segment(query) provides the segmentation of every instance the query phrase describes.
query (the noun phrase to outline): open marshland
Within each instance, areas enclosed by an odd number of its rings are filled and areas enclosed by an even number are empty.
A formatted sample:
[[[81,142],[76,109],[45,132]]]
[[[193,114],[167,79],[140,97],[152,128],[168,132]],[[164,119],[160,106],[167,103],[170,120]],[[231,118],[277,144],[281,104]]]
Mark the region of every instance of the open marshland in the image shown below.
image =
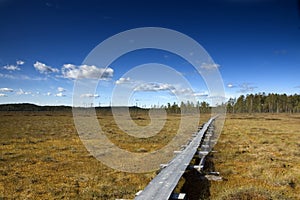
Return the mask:
[[[233,114],[227,116],[223,130],[215,149],[217,152],[213,153],[212,159],[216,170],[219,171],[224,181],[220,182],[211,182],[210,192],[212,199],[257,199],[261,200],[268,199],[300,199],[300,119],[300,115],[284,114]]]
[[[71,112],[0,112],[0,128],[0,197],[4,199],[59,199],[63,198],[80,199],[113,199],[122,198],[133,199],[135,193],[144,188],[157,172],[142,173],[136,174],[115,171],[91,156],[82,143],[76,131]],[[229,114],[226,118],[222,133],[215,148],[216,152],[212,153],[209,159],[210,168],[220,172],[223,180],[218,182],[208,181],[205,186],[207,190],[205,195],[196,195],[197,198],[216,199],[299,199],[300,189],[300,115],[284,114]],[[121,148],[136,152],[144,152],[156,150],[164,146],[173,137],[179,125],[180,115],[168,115],[163,129],[151,140],[146,143],[128,136],[120,130],[110,114],[98,115],[98,120],[108,138]],[[142,127],[150,123],[148,115],[142,113],[132,116],[136,123]],[[191,184],[194,192],[202,192],[202,184]],[[203,115],[200,119],[200,124],[208,120],[209,115]],[[188,191],[187,187],[176,190]],[[181,184],[191,179],[184,178]],[[189,171],[184,177],[190,176]]]

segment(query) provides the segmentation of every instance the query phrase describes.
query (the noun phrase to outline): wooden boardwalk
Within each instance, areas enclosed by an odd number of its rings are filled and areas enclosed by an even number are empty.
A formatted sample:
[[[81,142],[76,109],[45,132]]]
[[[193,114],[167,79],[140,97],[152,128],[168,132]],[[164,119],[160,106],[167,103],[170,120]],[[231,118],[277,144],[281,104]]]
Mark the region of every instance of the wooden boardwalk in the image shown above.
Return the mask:
[[[197,152],[197,150],[209,127],[212,123],[216,117],[212,117],[207,123],[206,122],[200,131],[195,135],[193,139],[185,149],[180,153],[164,168],[161,171],[147,186],[140,194],[136,196],[135,200],[168,200],[170,197],[179,180],[184,173],[186,169],[189,165],[192,159]],[[200,151],[199,156],[202,152],[204,158],[208,151]],[[199,167],[201,168],[201,164]]]

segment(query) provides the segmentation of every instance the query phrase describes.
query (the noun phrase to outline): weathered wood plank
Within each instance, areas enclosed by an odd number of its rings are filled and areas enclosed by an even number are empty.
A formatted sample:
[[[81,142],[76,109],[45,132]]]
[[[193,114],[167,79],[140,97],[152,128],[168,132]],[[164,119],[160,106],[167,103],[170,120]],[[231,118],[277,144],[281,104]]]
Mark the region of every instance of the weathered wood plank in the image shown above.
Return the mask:
[[[170,197],[180,178],[183,174],[191,161],[198,148],[203,137],[209,126],[213,121],[217,117],[213,117],[208,121],[198,133],[184,150],[179,154],[163,169],[161,171],[148,185],[138,196],[136,196],[135,200],[168,200]]]

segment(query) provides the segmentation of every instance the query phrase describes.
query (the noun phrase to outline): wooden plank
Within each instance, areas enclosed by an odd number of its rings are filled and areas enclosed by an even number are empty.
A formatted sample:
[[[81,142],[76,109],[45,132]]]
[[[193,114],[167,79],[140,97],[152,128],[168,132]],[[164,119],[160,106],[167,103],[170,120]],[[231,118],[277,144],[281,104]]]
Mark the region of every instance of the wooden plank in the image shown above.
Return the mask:
[[[161,170],[161,171],[147,186],[138,196],[136,196],[135,200],[168,200],[170,197],[180,178],[183,174],[188,166],[197,150],[202,139],[209,126],[213,121],[217,117],[213,117],[208,121],[193,139],[186,148],[171,161],[168,166]]]
[[[185,200],[186,198],[186,194],[182,193],[178,193],[180,194],[172,194],[170,199],[173,200]]]

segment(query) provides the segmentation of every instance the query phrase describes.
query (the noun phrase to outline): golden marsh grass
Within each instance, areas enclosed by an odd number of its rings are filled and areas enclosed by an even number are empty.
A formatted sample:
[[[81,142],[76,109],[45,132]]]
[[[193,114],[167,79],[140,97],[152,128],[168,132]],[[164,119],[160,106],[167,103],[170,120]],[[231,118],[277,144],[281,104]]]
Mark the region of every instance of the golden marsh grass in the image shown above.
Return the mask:
[[[43,112],[1,112],[0,122],[1,126],[0,133],[0,197],[4,199],[56,199],[60,198],[81,199],[108,199],[125,198],[132,199],[137,191],[142,190],[157,173],[153,172],[139,174],[118,172],[104,165],[89,154],[80,140],[73,122],[72,113],[64,112],[55,112],[51,113]],[[300,115],[276,114],[255,114],[251,115],[243,114],[232,114],[227,116],[223,130],[211,159],[215,169],[219,171],[224,181],[218,182],[208,182],[209,193],[204,196],[211,199],[299,199],[300,189],[300,132]],[[174,132],[178,126],[179,115],[168,115],[167,122],[162,131],[148,143],[143,143],[142,140],[130,137],[118,129],[111,115],[98,115],[99,121],[108,137],[116,144],[122,148],[137,152],[145,152],[161,148],[174,136]],[[150,122],[146,114],[132,116],[138,125],[144,126]],[[210,115],[202,115],[200,123],[206,122]],[[199,192],[202,185],[196,183],[193,187],[199,187]],[[186,177],[192,175],[186,173]]]

